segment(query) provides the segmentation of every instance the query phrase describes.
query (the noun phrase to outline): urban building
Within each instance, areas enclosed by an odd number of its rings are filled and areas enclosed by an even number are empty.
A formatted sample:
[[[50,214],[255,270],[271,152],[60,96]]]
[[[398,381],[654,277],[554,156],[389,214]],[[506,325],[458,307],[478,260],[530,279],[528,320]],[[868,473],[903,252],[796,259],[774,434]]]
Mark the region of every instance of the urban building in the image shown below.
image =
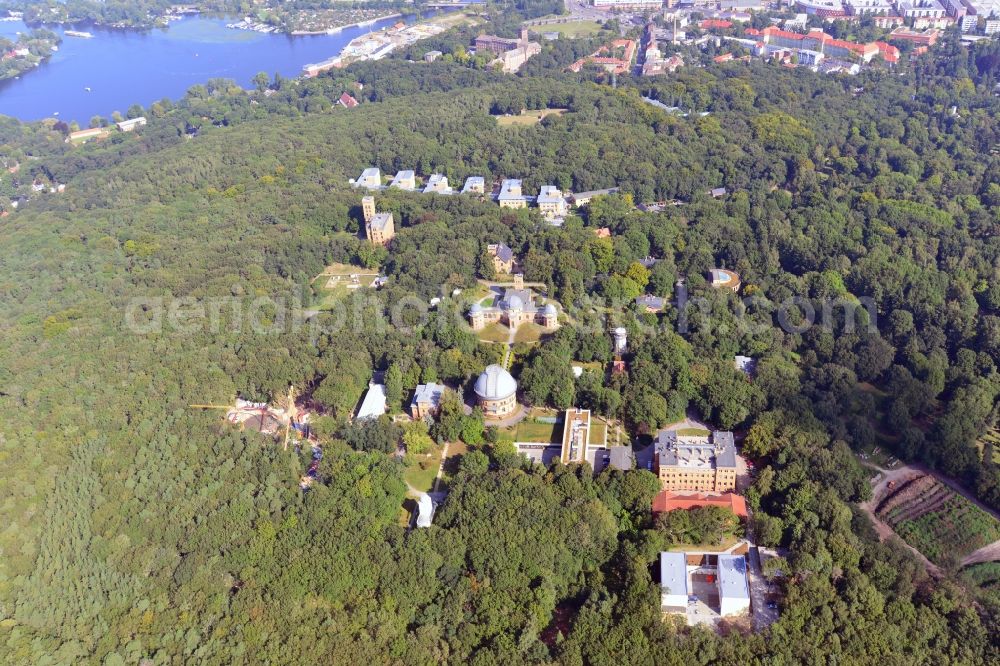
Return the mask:
[[[529,41],[527,30],[522,28],[519,39],[512,39],[482,34],[475,39],[474,46],[477,54],[490,53],[498,57],[491,62],[500,65],[503,71],[509,73],[515,72],[531,57],[541,52],[541,46],[536,42]]]
[[[391,212],[376,212],[374,196],[367,196],[362,198],[362,207],[367,239],[373,244],[383,246],[387,245],[395,235],[393,216]]]
[[[922,31],[914,31],[902,26],[893,30],[888,36],[889,40],[901,40],[913,42],[916,46],[932,46],[936,43],[940,33],[935,29],[930,29]]]
[[[513,288],[508,288],[494,306],[483,306],[477,303],[472,305],[469,311],[469,321],[473,330],[480,330],[493,323],[502,323],[514,330],[525,323],[534,323],[548,330],[558,329],[558,311],[552,303],[540,307],[535,304],[531,290],[523,288],[523,276],[516,274]]]
[[[487,253],[492,257],[495,273],[500,274],[510,274],[513,270],[515,261],[512,249],[503,243],[496,243],[487,245]]]
[[[423,419],[429,416],[435,415],[440,407],[440,403],[446,387],[440,384],[432,383],[420,384],[416,387],[410,407],[411,415],[413,419]]]
[[[577,207],[581,207],[589,204],[594,197],[599,196],[606,196],[619,193],[619,188],[615,187],[616,188],[611,188],[596,190],[573,193],[570,195],[573,205]]]
[[[521,180],[517,179],[504,179],[501,184],[501,189],[498,198],[498,202],[501,208],[523,208],[527,206],[527,198],[523,195],[522,190]]]
[[[517,406],[516,398],[517,384],[513,377],[502,367],[494,364],[487,367],[477,380],[474,386],[474,392],[485,417],[489,419],[501,419],[514,413]]]
[[[664,0],[593,0],[593,5],[595,8],[615,10],[622,10],[626,9],[633,10],[657,10],[662,8],[665,4]],[[667,1],[669,7],[670,0]]]
[[[663,491],[693,491],[715,493],[734,492],[736,484],[736,450],[732,432],[716,431],[709,436],[689,435],[679,435],[676,430],[660,432],[655,443],[654,463]]]
[[[770,47],[769,51],[775,47],[791,49],[816,51],[826,57],[851,59],[857,58],[866,63],[884,51],[880,49],[877,42],[863,44],[836,39],[819,29],[814,29],[805,34],[787,31],[774,26],[770,26],[761,30],[749,28],[743,33],[748,37],[757,38],[759,51],[765,46]]]
[[[443,55],[441,51],[435,50],[426,52],[424,56],[424,61],[429,63],[435,61]]]
[[[946,14],[946,10],[938,0],[896,0],[896,9],[897,13],[907,19],[926,18],[943,18]]]
[[[844,0],[844,6],[848,15],[855,16],[882,16],[891,14],[893,11],[893,6],[890,0]]]
[[[625,39],[616,39],[609,45],[602,46],[592,54],[579,59],[568,67],[568,71],[579,72],[585,65],[596,65],[616,74],[624,74],[629,72],[635,57],[637,46],[636,41]]]
[[[399,170],[396,174],[390,184],[390,187],[409,191],[413,191],[417,189],[415,174],[414,170]]]
[[[635,468],[636,463],[634,453],[631,446],[613,446],[609,448],[609,465],[613,468],[622,471],[627,471]]]
[[[546,220],[551,221],[562,219],[566,213],[566,201],[562,192],[554,186],[550,185],[545,185],[541,187],[540,192],[536,200],[537,205],[542,215]]]

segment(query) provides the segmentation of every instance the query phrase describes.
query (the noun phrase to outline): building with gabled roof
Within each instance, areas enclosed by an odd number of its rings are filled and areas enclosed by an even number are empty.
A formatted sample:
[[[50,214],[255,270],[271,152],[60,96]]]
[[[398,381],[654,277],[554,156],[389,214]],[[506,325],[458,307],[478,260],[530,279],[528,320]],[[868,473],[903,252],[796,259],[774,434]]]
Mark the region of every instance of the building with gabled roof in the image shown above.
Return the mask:
[[[429,193],[444,194],[448,195],[453,194],[454,190],[450,187],[447,177],[441,174],[432,174],[427,181],[423,193],[427,194]]]
[[[501,242],[487,245],[487,252],[493,259],[494,271],[499,274],[510,274],[513,270],[515,262],[513,251],[510,247]]]
[[[371,190],[381,189],[382,185],[380,168],[374,167],[370,167],[363,170],[360,178],[352,182],[352,185],[357,188],[359,187]]]

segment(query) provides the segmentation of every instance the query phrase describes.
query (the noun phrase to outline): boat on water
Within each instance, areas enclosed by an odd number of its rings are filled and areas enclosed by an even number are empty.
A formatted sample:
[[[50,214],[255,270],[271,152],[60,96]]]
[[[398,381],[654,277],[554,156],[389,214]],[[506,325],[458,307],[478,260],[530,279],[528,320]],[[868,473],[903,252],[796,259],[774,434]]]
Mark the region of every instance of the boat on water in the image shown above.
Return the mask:
[[[87,92],[91,92],[91,87],[86,87],[83,89]]]
[[[89,32],[83,31],[67,30],[63,33],[67,36],[77,37],[84,38],[92,38],[93,34]]]

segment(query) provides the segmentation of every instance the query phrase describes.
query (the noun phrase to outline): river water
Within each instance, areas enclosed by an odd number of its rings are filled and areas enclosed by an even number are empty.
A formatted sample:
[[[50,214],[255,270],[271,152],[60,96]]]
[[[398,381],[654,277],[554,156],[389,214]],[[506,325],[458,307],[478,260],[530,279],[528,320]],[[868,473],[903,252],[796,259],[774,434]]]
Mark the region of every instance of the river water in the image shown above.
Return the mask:
[[[106,29],[90,26],[65,26],[93,33],[93,39],[64,36],[57,52],[39,67],[15,79],[0,82],[0,113],[24,120],[36,120],[54,116],[67,121],[77,120],[84,128],[93,115],[110,116],[113,111],[125,112],[132,103],[145,105],[166,97],[177,100],[192,86],[214,77],[230,78],[247,88],[256,72],[265,71],[272,77],[277,72],[288,77],[300,76],[303,65],[320,61],[337,54],[355,37],[392,24],[400,19],[387,19],[363,28],[348,28],[334,35],[289,36],[230,29],[224,26],[234,20],[188,17],[171,23],[169,28],[147,31]],[[0,35],[10,38],[31,29],[22,22],[0,22]],[[62,35],[64,27],[45,26]]]

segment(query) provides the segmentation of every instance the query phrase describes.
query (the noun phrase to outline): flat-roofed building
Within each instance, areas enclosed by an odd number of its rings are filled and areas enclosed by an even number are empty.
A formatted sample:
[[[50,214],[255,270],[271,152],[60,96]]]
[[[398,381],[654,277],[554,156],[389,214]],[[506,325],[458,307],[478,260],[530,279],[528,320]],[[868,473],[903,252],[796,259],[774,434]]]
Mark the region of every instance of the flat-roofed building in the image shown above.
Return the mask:
[[[411,191],[416,190],[416,183],[415,172],[412,170],[399,170],[396,174],[390,184],[390,187],[400,189]]]
[[[462,194],[485,194],[485,181],[483,177],[479,176],[471,176],[467,178],[461,191]]]
[[[727,288],[734,292],[738,291],[741,285],[740,275],[737,272],[726,269],[716,268],[709,271],[709,277],[711,286],[715,288]]]
[[[527,206],[527,199],[522,192],[522,184],[520,179],[504,179],[501,184],[501,189],[498,198],[498,202],[501,208],[523,208]]]
[[[541,187],[540,192],[536,200],[537,205],[542,215],[545,219],[550,221],[563,218],[566,213],[566,200],[564,195],[557,187],[550,185],[545,185]]]
[[[747,564],[744,555],[718,554],[718,580],[720,615],[724,617],[746,613],[750,607],[750,598],[747,571]]]
[[[619,193],[619,188],[615,187],[616,188],[611,188],[596,190],[573,193],[570,196],[574,206],[581,207],[589,204],[592,199],[596,196],[605,196]]]
[[[695,491],[713,493],[734,492],[736,484],[736,450],[732,432],[717,431],[708,436],[679,435],[677,430],[668,430],[660,433],[655,443],[654,460],[662,491]]]
[[[134,130],[139,127],[145,126],[147,123],[147,119],[141,116],[116,123],[120,131],[125,132],[129,132]]]
[[[686,558],[684,552],[660,552],[660,561],[661,612],[669,612],[680,613],[685,612],[688,602],[688,580]]]
[[[561,450],[561,459],[564,464],[585,462],[587,458],[587,450],[590,438],[591,418],[591,410],[576,408],[566,410],[564,420]]]

